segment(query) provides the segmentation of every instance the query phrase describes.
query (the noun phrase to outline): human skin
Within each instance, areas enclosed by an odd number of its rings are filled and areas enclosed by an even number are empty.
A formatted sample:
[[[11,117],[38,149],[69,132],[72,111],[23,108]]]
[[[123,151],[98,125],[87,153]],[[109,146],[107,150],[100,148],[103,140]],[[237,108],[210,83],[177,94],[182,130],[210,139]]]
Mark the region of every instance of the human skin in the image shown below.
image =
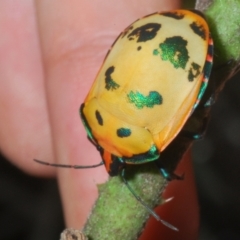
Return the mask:
[[[104,166],[93,169],[77,170],[46,167],[35,163],[31,160],[35,158],[50,162],[78,165],[88,165],[95,164],[101,161],[99,154],[87,139],[85,131],[78,114],[79,106],[83,101],[94,79],[106,53],[114,40],[125,27],[138,18],[153,12],[175,9],[180,7],[180,1],[143,0],[101,1],[74,0],[70,1],[64,0],[31,0],[25,1],[4,0],[0,2],[0,28],[2,33],[0,40],[0,112],[1,119],[0,130],[0,148],[2,153],[15,165],[30,175],[45,177],[57,176],[59,184],[66,225],[78,229],[82,227],[98,195],[96,185],[105,182],[108,176]],[[141,240],[148,239],[149,234],[158,234],[153,231],[161,232],[161,236],[165,239],[173,239],[172,233],[176,239],[197,239],[198,221],[198,207],[194,182],[189,154],[181,163],[180,175],[183,171],[186,177],[185,181],[173,181],[164,193],[166,197],[176,197],[171,202],[159,208],[159,216],[166,216],[167,221],[171,223],[171,219],[179,219],[179,233],[173,233],[164,226],[151,220],[152,229],[148,227]],[[174,205],[176,210],[172,211]]]

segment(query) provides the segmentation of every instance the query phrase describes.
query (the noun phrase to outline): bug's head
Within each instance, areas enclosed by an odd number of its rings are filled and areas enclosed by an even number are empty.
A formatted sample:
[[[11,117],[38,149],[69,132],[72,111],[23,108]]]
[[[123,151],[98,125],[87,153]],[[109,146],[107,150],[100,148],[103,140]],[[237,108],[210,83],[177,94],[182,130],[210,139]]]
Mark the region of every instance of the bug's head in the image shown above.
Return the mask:
[[[137,126],[131,125],[123,121],[107,111],[100,106],[96,100],[97,99],[93,99],[88,102],[81,105],[80,109],[80,113],[82,121],[86,130],[89,140],[94,144],[100,153],[105,164],[110,164],[116,161],[124,163],[134,164],[138,164],[150,161],[156,160],[159,156],[159,152],[153,141],[151,133],[147,129]],[[111,167],[106,165],[108,172]]]

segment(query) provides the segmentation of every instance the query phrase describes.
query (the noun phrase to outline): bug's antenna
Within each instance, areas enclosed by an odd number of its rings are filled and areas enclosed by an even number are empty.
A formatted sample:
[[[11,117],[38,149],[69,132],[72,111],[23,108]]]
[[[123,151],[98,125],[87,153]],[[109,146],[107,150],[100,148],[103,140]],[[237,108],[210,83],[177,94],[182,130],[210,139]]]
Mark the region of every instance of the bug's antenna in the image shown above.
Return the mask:
[[[131,187],[128,182],[125,178],[125,169],[123,168],[121,172],[121,176],[123,180],[123,181],[133,195],[136,199],[136,200],[140,202],[154,218],[158,221],[159,221],[166,226],[175,231],[179,231],[178,228],[175,227],[169,223],[160,218],[160,216],[159,216],[151,209],[150,208],[144,201],[143,203],[143,200],[137,195],[136,194]]]
[[[32,159],[36,162],[40,164],[54,167],[70,168],[78,169],[93,168],[103,165],[104,165],[104,162],[103,161],[97,164],[93,165],[82,166],[78,165],[74,165],[60,164],[50,163],[43,161],[35,159]]]

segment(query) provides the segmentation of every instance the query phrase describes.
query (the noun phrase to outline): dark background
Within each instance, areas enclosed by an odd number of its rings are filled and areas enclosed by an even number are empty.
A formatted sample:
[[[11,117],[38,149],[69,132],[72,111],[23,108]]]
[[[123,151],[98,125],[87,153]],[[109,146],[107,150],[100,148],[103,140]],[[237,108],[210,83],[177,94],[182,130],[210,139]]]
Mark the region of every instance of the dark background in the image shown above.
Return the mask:
[[[56,181],[52,179],[42,179],[29,176],[23,173],[8,162],[1,155],[0,162],[0,240],[50,240],[59,239],[60,233],[64,227],[63,218],[60,201],[59,193],[58,193]]]

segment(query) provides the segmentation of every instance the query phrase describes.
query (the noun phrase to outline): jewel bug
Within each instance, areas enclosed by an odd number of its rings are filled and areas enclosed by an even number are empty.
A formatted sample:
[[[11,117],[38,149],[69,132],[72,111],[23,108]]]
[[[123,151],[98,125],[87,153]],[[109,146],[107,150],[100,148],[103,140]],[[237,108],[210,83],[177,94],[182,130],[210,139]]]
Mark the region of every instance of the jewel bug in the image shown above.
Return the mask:
[[[161,154],[181,131],[184,125],[199,104],[207,87],[213,61],[213,41],[211,37],[207,22],[201,13],[195,10],[174,10],[166,12],[158,12],[139,19],[126,28],[118,37],[109,50],[94,82],[84,102],[80,108],[80,115],[89,139],[100,153],[102,160],[99,164],[88,166],[76,166],[53,164],[47,165],[64,167],[85,168],[97,167],[104,164],[110,176],[121,174],[123,181],[138,201],[158,220],[173,230],[177,230],[176,228],[163,220],[136,195],[125,178],[125,167],[129,164],[142,164],[152,161],[161,160]],[[165,168],[160,169],[166,179],[171,179],[171,174]],[[37,160],[41,163],[47,163]]]

